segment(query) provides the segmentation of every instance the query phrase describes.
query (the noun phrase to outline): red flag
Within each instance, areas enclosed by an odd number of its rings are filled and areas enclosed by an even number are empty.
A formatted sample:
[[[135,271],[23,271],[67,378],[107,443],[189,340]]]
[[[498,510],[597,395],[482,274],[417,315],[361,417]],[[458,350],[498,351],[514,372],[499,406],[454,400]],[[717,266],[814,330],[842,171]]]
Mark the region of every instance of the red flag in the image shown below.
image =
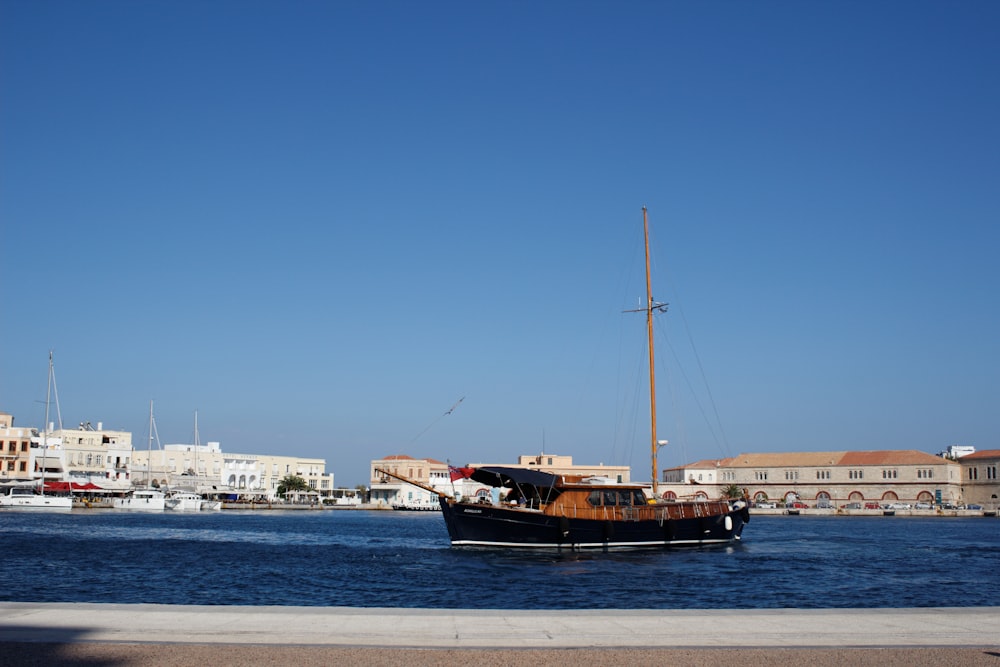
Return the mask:
[[[455,467],[450,465],[448,466],[451,482],[455,481],[459,479],[469,478],[475,471],[475,469],[470,467]]]

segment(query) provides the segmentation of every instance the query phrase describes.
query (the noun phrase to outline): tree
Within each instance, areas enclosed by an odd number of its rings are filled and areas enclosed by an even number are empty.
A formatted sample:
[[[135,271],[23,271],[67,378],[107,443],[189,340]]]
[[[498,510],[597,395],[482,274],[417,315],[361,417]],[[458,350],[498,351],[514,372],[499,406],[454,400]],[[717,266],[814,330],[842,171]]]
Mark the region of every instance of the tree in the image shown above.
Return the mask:
[[[300,491],[309,490],[310,488],[306,480],[299,476],[295,475],[286,475],[280,483],[277,489],[277,493],[279,496],[283,496],[290,491]]]
[[[724,498],[729,499],[738,499],[743,498],[744,494],[743,489],[736,484],[731,484],[724,488],[722,494]]]

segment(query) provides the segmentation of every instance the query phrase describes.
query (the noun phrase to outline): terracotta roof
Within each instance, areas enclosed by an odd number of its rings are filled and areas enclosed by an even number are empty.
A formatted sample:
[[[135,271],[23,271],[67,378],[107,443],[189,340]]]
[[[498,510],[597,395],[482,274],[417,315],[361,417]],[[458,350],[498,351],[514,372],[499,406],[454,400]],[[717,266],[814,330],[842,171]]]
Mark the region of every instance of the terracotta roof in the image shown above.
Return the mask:
[[[737,468],[800,467],[818,467],[836,465],[849,452],[782,452],[780,453],[742,453],[734,457],[724,459],[719,463],[723,467]]]
[[[918,465],[925,464],[929,465],[940,464],[945,460],[941,457],[914,450],[886,450],[882,451],[847,452],[839,465]]]
[[[415,459],[414,457],[403,454],[391,455],[378,460],[389,461],[391,460],[396,461],[408,460],[417,461],[425,461],[433,465],[439,465],[443,466],[447,464],[440,461],[430,458]]]
[[[755,453],[742,453],[736,456],[719,460],[718,466],[724,468],[763,468],[891,465],[929,465],[941,463],[945,460],[937,456],[915,450],[880,450],[876,451],[793,452]],[[715,466],[716,461],[700,461],[680,468],[691,468]]]
[[[1000,459],[1000,450],[995,449],[993,450],[986,450],[978,451],[968,455],[959,458],[960,463],[968,460],[991,459]]]

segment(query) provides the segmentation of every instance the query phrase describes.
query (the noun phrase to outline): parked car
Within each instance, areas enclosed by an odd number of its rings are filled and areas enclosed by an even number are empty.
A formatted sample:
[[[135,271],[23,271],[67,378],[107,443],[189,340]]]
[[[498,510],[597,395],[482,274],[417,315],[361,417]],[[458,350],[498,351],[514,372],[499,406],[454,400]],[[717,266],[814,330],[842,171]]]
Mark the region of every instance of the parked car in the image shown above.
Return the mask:
[[[970,505],[966,505],[966,509],[971,510],[982,510],[983,508],[984,507],[978,504],[968,504]]]
[[[888,506],[889,509],[900,510],[905,510],[912,509],[912,506],[908,503],[902,503],[898,502],[892,504]]]
[[[870,510],[877,510],[882,509],[882,506],[877,502],[866,502],[863,508]]]
[[[754,507],[761,509],[772,509],[776,508],[775,503],[767,502],[755,502]]]
[[[791,503],[786,504],[786,507],[790,509],[804,509],[808,508],[808,505],[800,501],[796,501]]]
[[[816,508],[821,509],[832,509],[833,507],[832,503],[828,500],[821,500],[816,503]]]
[[[932,505],[929,503],[923,502],[919,502],[915,504],[914,508],[920,510],[927,510],[932,509]]]
[[[842,505],[842,509],[861,509],[861,504],[857,502],[853,502]]]

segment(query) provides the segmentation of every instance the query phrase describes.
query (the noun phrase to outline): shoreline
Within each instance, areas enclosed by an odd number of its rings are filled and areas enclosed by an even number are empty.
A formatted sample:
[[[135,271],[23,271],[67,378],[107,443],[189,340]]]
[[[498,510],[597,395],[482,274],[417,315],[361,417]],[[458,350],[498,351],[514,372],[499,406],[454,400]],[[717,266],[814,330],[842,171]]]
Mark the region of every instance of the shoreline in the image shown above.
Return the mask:
[[[735,661],[742,665],[781,665],[797,659],[818,667],[840,667],[844,664],[918,667],[941,664],[998,665],[1000,643],[994,630],[1000,623],[1000,607],[871,609],[652,610],[648,609],[560,611],[218,606],[121,604],[0,602],[0,665],[137,665],[184,666],[197,663],[221,665],[266,664],[326,665],[338,660],[353,664],[384,665],[452,665],[470,659],[481,665],[546,665],[573,662],[580,665],[637,664],[717,665]]]

